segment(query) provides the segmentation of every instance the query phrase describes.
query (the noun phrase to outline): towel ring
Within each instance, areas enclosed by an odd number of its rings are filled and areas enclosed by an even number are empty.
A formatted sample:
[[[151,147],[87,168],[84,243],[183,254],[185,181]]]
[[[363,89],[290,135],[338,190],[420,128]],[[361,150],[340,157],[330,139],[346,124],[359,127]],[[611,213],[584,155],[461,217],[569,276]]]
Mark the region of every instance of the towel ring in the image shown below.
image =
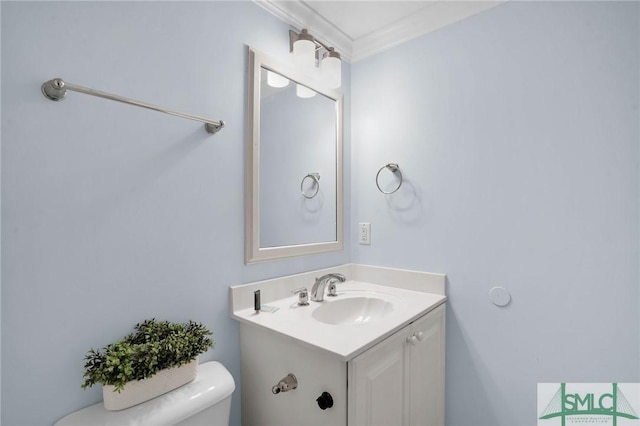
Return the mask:
[[[402,185],[403,181],[403,177],[398,164],[394,163],[389,163],[379,169],[376,175],[376,185],[379,191],[386,195],[394,193],[399,190]],[[379,178],[381,171],[386,168],[389,169],[393,174],[398,174],[400,179],[398,184],[396,188],[390,191],[385,191],[381,189],[379,182]]]
[[[320,174],[318,173],[310,173],[303,177],[303,178],[301,182],[300,189],[303,196],[307,199],[311,199],[315,197],[318,193],[320,186],[319,182],[320,178]],[[306,179],[310,178],[312,178],[315,183],[315,190],[312,194],[308,195],[304,190],[304,183]]]

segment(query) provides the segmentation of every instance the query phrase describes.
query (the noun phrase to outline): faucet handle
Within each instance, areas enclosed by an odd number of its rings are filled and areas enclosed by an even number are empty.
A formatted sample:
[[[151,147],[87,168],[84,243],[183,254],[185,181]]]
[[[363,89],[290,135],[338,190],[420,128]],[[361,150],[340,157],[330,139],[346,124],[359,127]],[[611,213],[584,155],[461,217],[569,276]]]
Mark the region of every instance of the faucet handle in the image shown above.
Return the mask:
[[[331,280],[328,285],[328,291],[327,296],[332,297],[336,297],[337,295],[337,290],[336,281],[338,280]]]
[[[299,294],[298,305],[300,306],[304,306],[309,305],[308,298],[309,300],[308,291],[306,287],[302,287],[292,291],[293,294]]]

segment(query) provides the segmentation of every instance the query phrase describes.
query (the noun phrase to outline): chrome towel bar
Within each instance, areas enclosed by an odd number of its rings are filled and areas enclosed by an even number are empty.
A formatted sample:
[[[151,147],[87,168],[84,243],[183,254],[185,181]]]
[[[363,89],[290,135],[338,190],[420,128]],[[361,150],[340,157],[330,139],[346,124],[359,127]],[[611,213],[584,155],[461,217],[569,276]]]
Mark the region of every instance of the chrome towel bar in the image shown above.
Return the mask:
[[[212,120],[205,118],[172,110],[143,102],[108,93],[68,83],[59,78],[55,78],[45,82],[41,85],[41,90],[44,96],[53,101],[61,101],[65,99],[68,90],[86,94],[128,104],[192,120],[205,123],[205,128],[208,133],[214,134],[224,127],[225,123],[221,120]]]

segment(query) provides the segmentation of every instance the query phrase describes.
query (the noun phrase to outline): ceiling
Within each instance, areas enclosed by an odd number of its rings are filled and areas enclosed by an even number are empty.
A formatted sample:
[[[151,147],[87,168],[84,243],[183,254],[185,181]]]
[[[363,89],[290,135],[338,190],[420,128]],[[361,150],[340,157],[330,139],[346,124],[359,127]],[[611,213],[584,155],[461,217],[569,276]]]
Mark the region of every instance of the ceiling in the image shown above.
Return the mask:
[[[306,27],[312,35],[324,43],[335,47],[345,60],[352,62],[385,50],[401,43],[451,24],[498,5],[507,0],[486,1],[478,0],[415,0],[411,1],[399,0],[374,1],[368,0],[347,0],[343,1],[311,0],[284,1],[278,0],[253,0],[260,5],[285,21],[298,30]]]

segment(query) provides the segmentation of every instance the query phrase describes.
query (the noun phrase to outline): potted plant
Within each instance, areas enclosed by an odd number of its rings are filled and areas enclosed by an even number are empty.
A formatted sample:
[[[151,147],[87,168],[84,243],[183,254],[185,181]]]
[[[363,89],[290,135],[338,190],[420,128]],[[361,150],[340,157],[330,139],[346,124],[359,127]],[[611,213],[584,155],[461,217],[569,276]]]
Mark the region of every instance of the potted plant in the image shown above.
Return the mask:
[[[183,324],[151,319],[138,324],[134,327],[135,331],[116,343],[107,345],[100,351],[91,349],[85,357],[84,383],[81,388],[90,387],[98,383],[102,384],[104,405],[107,410],[120,410],[146,401],[192,381],[197,376],[198,355],[207,351],[215,343],[209,336],[213,334],[201,324],[191,321]]]

